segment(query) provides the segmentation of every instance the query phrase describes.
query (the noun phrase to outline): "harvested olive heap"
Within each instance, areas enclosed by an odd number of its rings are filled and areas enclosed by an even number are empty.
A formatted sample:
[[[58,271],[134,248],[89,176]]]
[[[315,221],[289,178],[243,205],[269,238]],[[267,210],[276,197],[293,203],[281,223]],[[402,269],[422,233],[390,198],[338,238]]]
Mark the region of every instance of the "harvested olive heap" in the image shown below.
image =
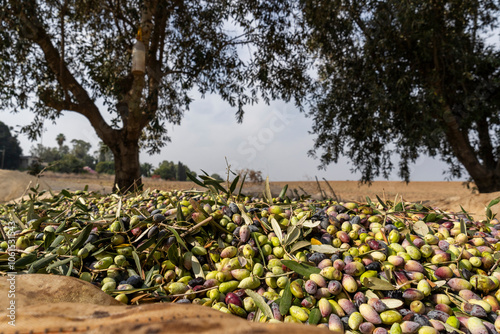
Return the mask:
[[[0,221],[3,227],[0,262],[1,275],[13,270],[19,273],[48,273],[78,277],[97,286],[123,303],[133,304],[159,302],[199,304],[254,321],[305,323],[327,328],[337,333],[352,332],[365,334],[400,333],[428,334],[442,332],[484,334],[500,332],[499,301],[500,224],[490,210],[500,199],[493,200],[487,207],[485,220],[475,221],[465,212],[453,214],[411,203],[367,199],[367,203],[320,201],[302,198],[296,201],[282,195],[271,199],[269,188],[262,199],[237,196],[220,187],[209,187],[210,191],[154,191],[125,195],[102,195],[85,191],[69,192],[65,190],[44,200],[35,188],[27,201],[0,206]]]

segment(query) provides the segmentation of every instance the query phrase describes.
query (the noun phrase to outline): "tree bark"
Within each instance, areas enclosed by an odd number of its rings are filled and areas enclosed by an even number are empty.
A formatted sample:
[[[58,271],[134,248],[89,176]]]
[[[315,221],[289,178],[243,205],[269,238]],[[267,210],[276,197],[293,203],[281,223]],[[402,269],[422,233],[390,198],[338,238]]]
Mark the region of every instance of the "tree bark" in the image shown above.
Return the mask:
[[[455,117],[448,106],[444,106],[445,135],[455,155],[459,161],[466,169],[473,180],[477,188],[480,193],[488,193],[500,191],[500,162],[485,161],[481,163],[476,153],[468,140],[467,130],[462,130],[459,125]],[[482,141],[482,146],[485,146],[484,140],[483,136],[480,136]]]
[[[113,191],[123,193],[140,189],[142,188],[142,183],[140,170],[138,138],[130,140],[124,140],[123,137],[116,136],[113,144],[107,144],[113,152],[115,161],[115,179],[113,189]]]

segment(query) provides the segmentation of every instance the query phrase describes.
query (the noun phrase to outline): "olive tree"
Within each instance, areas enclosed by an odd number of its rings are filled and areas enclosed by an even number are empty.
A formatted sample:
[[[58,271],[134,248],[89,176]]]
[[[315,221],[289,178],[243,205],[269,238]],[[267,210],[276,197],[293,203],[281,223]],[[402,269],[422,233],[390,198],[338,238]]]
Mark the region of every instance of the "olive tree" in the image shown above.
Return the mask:
[[[338,160],[339,156],[346,155],[352,160],[355,170],[361,172],[363,181],[369,181],[380,175],[387,177],[394,167],[394,156],[399,155],[399,175],[408,182],[410,175],[410,165],[422,154],[441,157],[450,167],[449,171],[452,177],[460,177],[466,171],[475,183],[480,192],[500,191],[500,77],[500,55],[497,47],[487,44],[485,38],[498,23],[499,9],[498,1],[460,0],[435,0],[431,1],[389,0],[382,1],[364,0],[302,0],[303,11],[311,28],[310,48],[315,52],[319,66],[319,87],[309,114],[314,120],[313,133],[317,135],[311,155],[320,157],[322,167]]]
[[[33,139],[40,135],[44,120],[54,121],[65,112],[75,112],[87,118],[99,137],[113,151],[115,166],[115,184],[121,191],[141,184],[139,154],[140,148],[154,154],[170,140],[165,126],[167,122],[179,124],[192,99],[189,93],[196,89],[201,95],[217,94],[235,108],[237,121],[243,120],[244,105],[253,104],[260,98],[266,102],[274,99],[293,100],[299,105],[309,81],[304,77],[308,59],[301,50],[303,38],[299,26],[295,24],[298,2],[290,0],[222,0],[214,1],[180,0],[163,1],[159,0],[80,0],[51,0],[37,1],[5,0],[0,10],[0,72],[0,109],[12,111],[28,108],[35,114],[33,123],[22,129]],[[133,50],[139,56],[143,46],[145,54],[145,70],[131,71]],[[109,122],[104,116],[108,113],[112,116]]]

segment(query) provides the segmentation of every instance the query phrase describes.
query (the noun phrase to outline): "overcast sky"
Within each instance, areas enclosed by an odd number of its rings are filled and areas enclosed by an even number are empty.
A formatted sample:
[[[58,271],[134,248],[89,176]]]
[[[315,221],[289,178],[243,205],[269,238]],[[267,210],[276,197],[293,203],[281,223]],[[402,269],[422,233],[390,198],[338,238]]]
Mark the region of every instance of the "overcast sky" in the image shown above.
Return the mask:
[[[272,181],[290,181],[313,180],[316,175],[320,181],[323,177],[329,180],[359,180],[360,175],[351,173],[349,161],[344,158],[337,164],[330,165],[326,171],[317,169],[319,161],[307,156],[307,151],[313,147],[314,136],[308,133],[312,127],[312,120],[306,117],[291,104],[276,101],[269,106],[263,103],[248,108],[242,125],[237,123],[235,117],[235,110],[216,96],[208,96],[204,99],[197,98],[194,93],[195,100],[179,126],[168,125],[168,131],[172,141],[163,148],[160,154],[152,155],[142,152],[140,158],[141,162],[150,162],[155,168],[163,160],[181,161],[191,169],[199,172],[201,168],[209,173],[217,173],[224,177],[226,165],[225,158],[229,161],[233,170],[248,168],[262,171],[264,177],[269,176]],[[59,133],[63,133],[69,146],[72,139],[79,139],[92,143],[92,152],[98,148],[99,139],[87,119],[78,114],[67,112],[54,124],[47,120],[43,137],[36,142],[30,142],[24,134],[18,136],[24,154],[29,154],[30,148],[38,143],[51,147],[57,147],[55,138]],[[411,180],[416,181],[440,181],[445,179],[443,172],[447,167],[442,161],[422,156],[412,167]],[[9,126],[26,125],[33,119],[33,115],[28,112],[13,114],[6,111],[0,111],[0,119]],[[395,170],[389,180],[400,181]]]

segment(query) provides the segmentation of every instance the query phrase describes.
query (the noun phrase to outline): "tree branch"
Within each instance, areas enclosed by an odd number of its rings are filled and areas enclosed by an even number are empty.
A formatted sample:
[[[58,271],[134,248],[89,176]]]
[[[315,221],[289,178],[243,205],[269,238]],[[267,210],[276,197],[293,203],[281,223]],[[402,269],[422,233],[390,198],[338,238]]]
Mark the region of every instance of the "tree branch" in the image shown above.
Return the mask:
[[[25,28],[21,31],[27,31],[26,38],[30,39],[41,48],[50,69],[55,74],[60,85],[72,93],[74,98],[78,103],[79,107],[74,110],[87,118],[90,122],[100,137],[104,140],[113,137],[113,129],[106,123],[95,104],[86,91],[75,78],[64,63],[61,65],[61,58],[57,50],[54,46],[49,36],[36,16],[30,18],[22,10],[16,13]]]

